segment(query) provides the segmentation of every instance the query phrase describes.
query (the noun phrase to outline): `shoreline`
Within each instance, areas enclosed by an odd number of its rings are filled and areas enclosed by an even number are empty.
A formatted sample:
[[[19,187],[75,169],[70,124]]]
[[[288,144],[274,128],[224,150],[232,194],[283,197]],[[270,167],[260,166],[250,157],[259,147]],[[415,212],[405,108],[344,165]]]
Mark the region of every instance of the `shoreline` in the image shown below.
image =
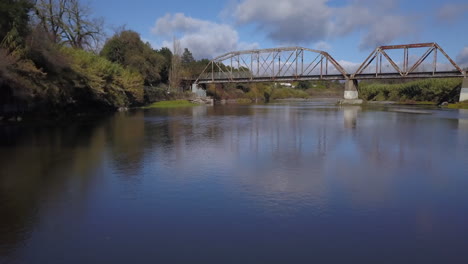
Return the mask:
[[[260,100],[258,101],[242,98],[238,99],[220,100],[215,101],[211,98],[205,99],[198,98],[194,99],[162,100],[145,106],[127,107],[112,108],[102,107],[85,107],[64,109],[60,111],[57,109],[52,109],[27,112],[9,113],[4,113],[0,114],[0,125],[5,124],[16,124],[24,122],[56,123],[59,122],[89,117],[97,117],[105,115],[111,115],[120,112],[125,112],[137,109],[161,109],[185,107],[218,105],[233,104],[254,104],[264,102]],[[384,106],[407,106],[436,107],[442,109],[448,109],[452,110],[463,109],[468,109],[468,102],[448,103],[440,105],[433,102],[421,101],[402,102],[396,101],[364,101],[361,105]],[[331,102],[336,101],[337,104],[341,99],[340,97],[323,97],[318,96],[307,98],[289,98],[277,99],[270,101],[270,103],[279,102],[299,102],[318,101]]]

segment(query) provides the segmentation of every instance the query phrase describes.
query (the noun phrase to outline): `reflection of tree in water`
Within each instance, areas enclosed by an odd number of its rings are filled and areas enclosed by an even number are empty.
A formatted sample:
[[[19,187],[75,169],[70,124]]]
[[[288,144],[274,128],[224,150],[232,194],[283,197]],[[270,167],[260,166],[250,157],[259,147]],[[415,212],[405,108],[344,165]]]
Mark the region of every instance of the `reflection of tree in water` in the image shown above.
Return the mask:
[[[123,176],[127,179],[131,179],[128,177],[137,177],[142,167],[142,164],[145,153],[145,123],[144,114],[141,110],[136,112],[128,112],[118,113],[106,123],[105,129],[108,137],[109,149],[111,153],[112,163],[113,167],[118,171],[120,176]]]
[[[146,112],[146,117],[144,143],[147,150],[157,153],[156,157],[164,160],[168,159],[175,163],[182,163],[192,155],[200,157],[204,153],[192,153],[193,150],[219,143],[230,128],[235,129],[232,127],[226,127],[227,124],[231,124],[234,119],[251,114],[252,110],[248,108],[226,107],[211,107],[207,108],[203,106],[198,107],[171,109],[153,109]]]
[[[6,255],[20,243],[26,239],[40,220],[39,216],[45,201],[50,200],[63,200],[65,195],[72,195],[66,190],[74,189],[73,195],[85,196],[91,181],[90,172],[101,163],[106,141],[106,134],[100,121],[78,124],[69,124],[59,127],[12,127],[0,129],[0,192],[0,251],[0,255]]]

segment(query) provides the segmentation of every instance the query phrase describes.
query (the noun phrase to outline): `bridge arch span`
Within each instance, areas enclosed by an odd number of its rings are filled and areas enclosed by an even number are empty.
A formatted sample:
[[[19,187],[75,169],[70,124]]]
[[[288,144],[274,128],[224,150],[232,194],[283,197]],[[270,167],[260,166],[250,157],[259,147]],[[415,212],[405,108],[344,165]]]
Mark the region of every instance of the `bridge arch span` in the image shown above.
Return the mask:
[[[204,69],[195,82],[197,84],[216,83],[239,82],[257,82],[280,81],[313,80],[323,79],[332,80],[339,80],[348,79],[349,75],[343,67],[328,53],[324,51],[305,48],[303,47],[286,47],[282,48],[260,49],[230,52],[214,58]]]

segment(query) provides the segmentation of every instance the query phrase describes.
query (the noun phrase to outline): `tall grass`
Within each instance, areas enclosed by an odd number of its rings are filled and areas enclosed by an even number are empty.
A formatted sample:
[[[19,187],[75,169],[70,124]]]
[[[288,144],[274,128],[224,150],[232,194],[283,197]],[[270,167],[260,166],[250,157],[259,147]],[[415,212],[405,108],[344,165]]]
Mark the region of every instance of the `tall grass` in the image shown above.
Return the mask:
[[[359,91],[361,98],[370,101],[382,101],[386,100],[395,101],[428,101],[436,103],[439,103],[444,101],[453,102],[457,101],[461,85],[461,79],[453,79],[445,78],[443,79],[432,79],[418,80],[405,83],[393,84],[372,83],[364,82],[360,83],[359,87]]]
[[[227,85],[223,87],[218,85],[209,85],[207,90],[208,94],[218,100],[241,99],[246,99],[241,101],[244,102],[247,100],[254,102],[262,101],[267,102],[271,99],[272,100],[279,99],[302,98],[308,98],[309,94],[302,90],[291,88],[276,87],[272,84],[265,84],[255,83],[250,85],[235,87],[237,86]]]

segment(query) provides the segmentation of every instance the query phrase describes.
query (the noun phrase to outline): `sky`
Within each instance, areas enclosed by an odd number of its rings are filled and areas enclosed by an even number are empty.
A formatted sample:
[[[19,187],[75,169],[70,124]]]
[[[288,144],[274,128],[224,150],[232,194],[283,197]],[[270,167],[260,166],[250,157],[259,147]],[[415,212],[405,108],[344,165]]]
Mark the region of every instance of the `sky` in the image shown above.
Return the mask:
[[[468,1],[464,0],[286,0],[201,0],[194,1],[172,0],[140,0],[126,1],[104,0],[88,0],[95,16],[104,18],[109,35],[123,27],[136,31],[156,49],[166,46],[171,48],[174,37],[179,38],[182,48],[188,48],[197,59],[206,58],[210,59],[227,52],[250,49],[292,46],[299,46],[327,51],[337,60],[342,63],[361,63],[379,45],[436,42],[458,63],[463,66],[468,66]]]

